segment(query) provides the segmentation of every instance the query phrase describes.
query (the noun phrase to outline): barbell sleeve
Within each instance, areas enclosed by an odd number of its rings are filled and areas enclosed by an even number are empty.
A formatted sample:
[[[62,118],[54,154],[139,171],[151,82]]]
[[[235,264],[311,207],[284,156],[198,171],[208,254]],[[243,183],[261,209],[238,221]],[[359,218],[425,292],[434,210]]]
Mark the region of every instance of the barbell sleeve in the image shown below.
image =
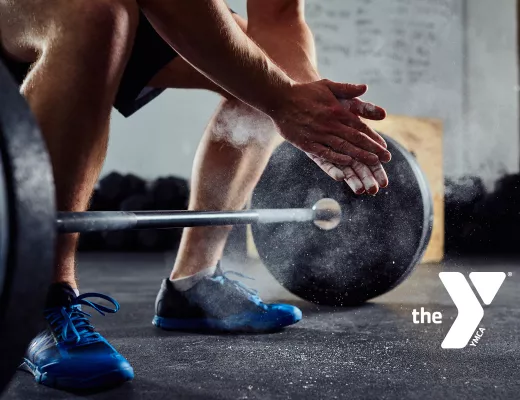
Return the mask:
[[[61,233],[94,232],[144,229],[163,229],[187,227],[234,225],[243,225],[261,223],[302,222],[313,221],[316,213],[311,209],[266,209],[264,210],[227,211],[100,211],[78,212],[59,212],[57,216],[57,230]]]

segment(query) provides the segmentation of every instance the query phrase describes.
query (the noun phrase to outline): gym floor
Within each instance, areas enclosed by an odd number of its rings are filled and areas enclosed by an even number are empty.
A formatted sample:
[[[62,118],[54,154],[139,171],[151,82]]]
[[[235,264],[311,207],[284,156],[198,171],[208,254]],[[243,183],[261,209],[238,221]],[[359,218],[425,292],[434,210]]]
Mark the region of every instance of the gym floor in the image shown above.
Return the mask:
[[[114,296],[122,305],[119,313],[102,317],[96,315],[93,319],[95,325],[132,364],[136,374],[135,380],[111,391],[91,394],[73,394],[47,388],[35,383],[30,375],[18,371],[4,398],[9,399],[87,398],[104,399],[414,399],[478,399],[517,398],[520,391],[520,373],[518,365],[520,358],[520,312],[517,306],[520,302],[520,270],[518,260],[468,260],[448,261],[443,265],[419,266],[412,276],[396,290],[362,307],[350,309],[336,309],[303,303],[286,292],[265,271],[264,267],[255,261],[240,262],[228,260],[223,264],[224,269],[232,269],[256,278],[253,284],[265,299],[291,301],[302,307],[305,317],[300,323],[282,332],[258,335],[203,335],[191,333],[167,333],[151,326],[155,296],[162,278],[167,276],[174,256],[160,254],[138,255],[105,255],[83,255],[78,266],[82,292],[97,291]],[[477,346],[458,350],[443,350],[440,345],[457,313],[456,309],[438,277],[440,270],[469,271],[498,271],[510,273],[493,302],[486,310],[481,326],[486,329]],[[411,311],[422,307],[429,312],[442,311],[443,324],[413,324]]]

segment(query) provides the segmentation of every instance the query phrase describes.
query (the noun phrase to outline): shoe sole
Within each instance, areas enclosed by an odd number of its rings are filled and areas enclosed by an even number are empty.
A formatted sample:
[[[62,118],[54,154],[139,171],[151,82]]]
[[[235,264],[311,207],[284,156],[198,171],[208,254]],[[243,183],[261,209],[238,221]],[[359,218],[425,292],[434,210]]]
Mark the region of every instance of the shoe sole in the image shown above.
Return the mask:
[[[93,376],[90,376],[86,379],[82,379],[63,376],[59,376],[51,375],[46,372],[41,372],[37,366],[25,358],[23,363],[19,367],[20,370],[31,373],[35,378],[36,382],[52,388],[74,390],[87,390],[105,388],[117,386],[133,379],[134,375],[133,369],[131,367],[123,369],[117,369]]]
[[[213,319],[209,318],[199,319],[187,319],[167,318],[161,317],[156,315],[153,319],[152,324],[159,328],[166,330],[205,331],[228,332],[266,332],[279,330],[296,323],[301,320],[302,315],[288,315],[275,321],[267,321],[263,319],[254,318],[258,314],[243,314],[223,319]]]

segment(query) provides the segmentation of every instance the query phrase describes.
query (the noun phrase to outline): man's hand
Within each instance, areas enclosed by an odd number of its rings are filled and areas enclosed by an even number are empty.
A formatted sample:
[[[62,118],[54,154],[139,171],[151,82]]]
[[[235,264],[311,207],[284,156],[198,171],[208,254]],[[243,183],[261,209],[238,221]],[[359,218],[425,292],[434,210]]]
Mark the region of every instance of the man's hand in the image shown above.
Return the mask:
[[[332,178],[337,181],[345,181],[354,193],[358,195],[366,194],[376,195],[380,188],[384,188],[388,186],[389,181],[386,173],[380,162],[372,166],[368,166],[355,160],[350,166],[341,166],[333,164],[310,154],[307,154],[320,168]]]
[[[334,179],[340,181],[344,180],[356,194],[376,194],[380,187],[388,186],[388,178],[380,162],[389,162],[391,158],[384,140],[379,134],[365,124],[360,117],[373,120],[382,120],[387,116],[384,109],[358,99],[367,89],[365,85],[339,84],[324,80],[307,84],[295,85],[295,92],[282,100],[277,108],[273,109],[271,116],[285,139],[303,151],[325,172]]]
[[[138,0],[139,5],[161,36],[185,59],[208,78],[245,103],[269,115],[274,121],[283,137],[300,149],[329,163],[349,167],[353,165],[354,160],[370,166],[389,161],[391,157],[382,138],[366,126],[353,111],[341,105],[340,100],[353,100],[366,92],[366,86],[335,83],[327,80],[308,83],[296,83],[255,44],[240,28],[233,19],[224,1],[220,0]]]
[[[315,157],[330,163],[345,166],[351,166],[355,160],[367,165],[373,166],[381,162],[389,162],[391,157],[381,136],[367,126],[353,111],[357,112],[361,116],[378,114],[381,120],[385,115],[384,110],[360,101],[342,104],[339,100],[352,100],[364,94],[368,88],[364,85],[337,84],[326,80],[316,82],[293,85],[288,95],[281,98],[277,105],[268,113],[275,123],[283,137],[298,148]]]
[[[332,178],[338,181],[345,181],[354,193],[360,195],[366,193],[373,195],[377,194],[380,188],[384,188],[388,186],[389,181],[386,173],[380,162],[374,165],[368,166],[357,161],[355,161],[349,166],[336,165],[311,154],[307,154],[320,168]],[[373,104],[365,102],[356,98],[351,100],[342,100],[341,102],[345,108],[357,116],[372,120],[381,120],[385,118],[386,114],[385,110]],[[376,132],[367,127],[372,132],[371,135],[377,135]]]

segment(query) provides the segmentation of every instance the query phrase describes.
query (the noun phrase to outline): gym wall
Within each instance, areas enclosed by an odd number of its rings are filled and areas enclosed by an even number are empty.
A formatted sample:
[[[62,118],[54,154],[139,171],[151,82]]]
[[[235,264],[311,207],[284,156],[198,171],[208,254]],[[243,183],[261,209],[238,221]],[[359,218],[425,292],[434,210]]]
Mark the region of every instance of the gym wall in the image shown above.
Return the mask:
[[[430,0],[405,1],[401,0],[379,0],[367,6],[362,0],[308,0],[307,12],[309,22],[319,38],[320,68],[323,76],[346,81],[369,81],[371,88],[366,98],[387,107],[390,113],[412,116],[441,118],[445,123],[444,146],[445,173],[447,177],[455,179],[467,175],[481,177],[488,188],[503,174],[517,172],[519,163],[517,27],[515,0],[447,0],[441,3]],[[173,174],[189,178],[191,172],[191,164],[201,135],[219,100],[217,95],[201,91],[172,90],[164,94],[156,101],[128,120],[114,113],[109,153],[104,171],[132,172],[148,179]],[[366,13],[368,22],[385,33],[404,26],[411,35],[413,25],[419,23],[432,25],[437,39],[418,82],[410,84],[410,80],[393,80],[395,71],[406,74],[410,68],[379,68],[388,64],[388,58],[377,58],[374,54],[361,57],[353,51],[362,38],[360,12]],[[331,11],[344,16],[344,23],[336,20],[337,34],[328,31],[320,16],[316,16],[316,5],[325,6],[325,15]],[[246,15],[245,0],[230,0],[229,5],[242,15]],[[350,45],[350,52],[344,56],[338,45]],[[381,49],[385,43],[376,41],[372,48]],[[412,50],[409,45],[403,53],[407,57]],[[419,10],[423,12],[418,18],[412,18]],[[357,42],[351,41],[355,35]]]

